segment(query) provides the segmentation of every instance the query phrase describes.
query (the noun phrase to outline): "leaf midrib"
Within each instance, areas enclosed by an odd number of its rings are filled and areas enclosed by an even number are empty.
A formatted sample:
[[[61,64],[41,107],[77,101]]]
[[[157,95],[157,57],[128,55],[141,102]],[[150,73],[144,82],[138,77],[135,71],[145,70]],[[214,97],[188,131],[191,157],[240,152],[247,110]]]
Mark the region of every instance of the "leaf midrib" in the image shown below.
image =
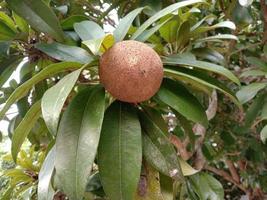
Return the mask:
[[[78,187],[78,183],[77,185],[78,181],[77,169],[78,167],[77,168],[78,161],[77,163],[79,144],[80,144],[80,140],[81,126],[82,128],[85,120],[85,116],[84,118],[86,112],[89,105],[89,103],[92,97],[93,97],[93,93],[91,93],[90,96],[91,97],[89,97],[84,110],[83,109],[82,119],[79,130],[79,133],[78,140],[76,148],[75,163],[75,195],[78,200],[80,198],[77,195]]]

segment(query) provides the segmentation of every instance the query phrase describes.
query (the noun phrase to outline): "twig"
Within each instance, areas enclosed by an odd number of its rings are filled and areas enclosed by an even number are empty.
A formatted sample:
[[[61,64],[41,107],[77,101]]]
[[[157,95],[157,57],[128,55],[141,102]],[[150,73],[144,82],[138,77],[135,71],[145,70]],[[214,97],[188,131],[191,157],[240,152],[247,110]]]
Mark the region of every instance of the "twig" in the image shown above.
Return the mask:
[[[232,161],[228,160],[225,161],[225,162],[228,167],[234,181],[238,183],[240,183],[240,178],[238,173]]]
[[[266,43],[267,39],[267,6],[265,2],[265,0],[260,0],[260,3],[263,16],[264,26],[264,35],[262,41],[264,43]]]
[[[208,166],[207,165],[203,168],[217,175],[222,177],[224,179],[234,184],[235,185],[241,190],[245,193],[247,193],[247,189],[241,184],[236,182],[231,176],[230,174],[223,170],[218,169],[214,167]]]
[[[188,160],[192,155],[192,153],[187,151],[186,147],[183,143],[177,136],[173,135],[171,135],[170,138],[171,143],[174,145],[179,153],[183,160]]]

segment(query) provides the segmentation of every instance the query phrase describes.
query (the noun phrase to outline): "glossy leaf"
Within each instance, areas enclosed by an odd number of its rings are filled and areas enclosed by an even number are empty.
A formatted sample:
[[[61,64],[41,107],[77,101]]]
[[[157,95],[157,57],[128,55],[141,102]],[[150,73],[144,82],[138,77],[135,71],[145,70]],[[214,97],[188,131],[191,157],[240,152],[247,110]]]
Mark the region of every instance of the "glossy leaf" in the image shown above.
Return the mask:
[[[98,152],[98,161],[101,179],[106,195],[112,200],[132,200],[136,191],[141,169],[142,155],[141,132],[141,128],[135,109],[129,104],[116,101],[107,109],[104,120],[102,129],[100,142]]]
[[[77,47],[65,45],[58,43],[47,44],[43,43],[40,43],[35,45],[36,48],[45,53],[53,58],[61,61],[76,62],[84,64],[91,63],[89,62],[93,61],[93,57],[85,50],[79,47]]]
[[[267,85],[267,83],[252,83],[246,86],[244,86],[236,93],[238,94],[236,94],[240,102],[243,104],[249,101],[253,98],[254,98],[257,93],[261,90],[265,88]]]
[[[4,22],[0,21],[0,41],[6,41],[14,39],[16,33],[5,24]]]
[[[53,199],[55,192],[52,187],[52,183],[51,182],[54,170],[55,162],[55,148],[52,148],[47,155],[40,170],[38,177],[38,200],[49,200]]]
[[[161,18],[167,15],[168,14],[170,14],[175,11],[179,9],[180,8],[190,5],[198,3],[202,3],[205,1],[199,0],[189,0],[187,1],[179,2],[171,5],[163,9],[151,17],[141,25],[133,35],[131,38],[131,39],[135,39],[147,29],[148,27]]]
[[[190,184],[193,188],[194,192],[197,193],[198,196],[200,200],[206,200],[210,199],[223,200],[224,198],[224,191],[222,186],[220,182],[210,175],[206,173],[201,173],[190,177]]]
[[[10,107],[10,106],[20,99],[25,96],[34,85],[41,81],[58,73],[63,71],[68,70],[79,69],[81,66],[81,64],[72,62],[60,62],[62,63],[58,63],[52,64],[48,66],[40,72],[34,76],[29,80],[15,89],[15,91],[11,94],[3,108],[1,109],[0,114],[0,119],[4,118],[3,117]]]
[[[0,12],[0,21],[1,21],[5,24],[15,33],[17,32],[17,30],[15,25],[12,19],[7,15],[3,12]]]
[[[137,8],[126,15],[119,23],[119,24],[113,33],[114,37],[116,42],[122,41],[126,35],[128,31],[131,26],[132,23],[136,17],[144,8]]]
[[[233,102],[240,107],[241,107],[240,103],[234,93],[228,88],[223,84],[216,79],[209,76],[208,75],[198,71],[194,71],[189,69],[172,68],[166,67],[164,70],[165,74],[170,76],[176,79],[186,81],[190,81],[195,84],[202,84],[211,88],[216,89],[222,92],[229,97],[230,97]]]
[[[176,153],[172,145],[167,137],[163,132],[162,129],[157,126],[151,118],[146,114],[140,111],[139,116],[141,125],[144,132],[142,136],[143,148],[143,152],[144,156],[148,163],[149,163],[158,170],[165,175],[179,180],[183,180],[183,176]]]
[[[165,57],[163,58],[163,62],[164,64],[173,65],[179,65],[196,68],[213,72],[221,75],[226,77],[232,81],[238,84],[240,84],[239,80],[231,71],[227,69],[222,66],[215,64],[203,61],[194,60],[190,59],[184,58],[182,56],[179,56],[175,57]]]
[[[92,40],[83,41],[83,44],[87,46],[94,55],[96,55],[100,53],[100,52],[104,52],[110,48],[114,43],[115,42],[114,39],[113,35],[109,34],[105,36],[104,37]]]
[[[103,29],[96,23],[92,21],[82,21],[84,22],[76,23],[74,25],[74,29],[81,39],[82,41],[91,40],[102,38],[105,36],[105,33]]]
[[[229,34],[219,34],[221,35],[211,36],[199,39],[195,41],[197,43],[200,42],[198,43],[203,42],[222,42],[224,40],[238,40],[237,36]]]
[[[160,89],[156,95],[156,98],[165,103],[174,109],[182,115],[188,119],[193,121],[194,122],[204,124],[202,125],[207,126],[208,122],[205,110],[195,97],[183,86],[177,82],[174,81],[170,79],[165,79],[162,84],[162,85]]]
[[[15,130],[13,135],[12,138],[12,145],[11,150],[13,159],[16,163],[17,157],[17,156],[23,143],[30,131],[33,127],[40,116],[41,114],[41,102],[39,101],[35,103],[26,114],[18,126]]]
[[[7,0],[6,2],[8,3],[9,7],[19,15],[25,19],[32,27],[40,32],[43,32],[48,34],[53,37],[59,41],[63,41],[64,39],[64,34],[61,28],[58,20],[56,16],[52,10],[42,1],[30,0]]]
[[[47,127],[52,134],[56,135],[57,131],[60,114],[66,100],[69,94],[73,88],[83,68],[81,68],[67,75],[58,82],[57,84],[46,91],[42,99],[42,105],[41,103],[42,110],[42,114],[47,126]]]
[[[22,18],[14,12],[12,12],[12,15],[17,26],[23,33],[28,34],[29,30],[29,26],[27,22]]]
[[[194,36],[198,36],[205,32],[219,28],[228,28],[234,30],[236,29],[236,27],[234,23],[230,21],[224,21],[220,22],[214,25],[210,26],[201,26],[193,31],[192,31],[191,35]]]
[[[56,143],[56,159],[55,161],[56,175],[59,181],[59,187],[71,200],[78,199],[82,199],[85,191],[86,185],[95,157],[100,136],[100,132],[104,115],[105,103],[105,91],[100,85],[92,88],[88,88],[78,93],[66,110],[59,125]]]

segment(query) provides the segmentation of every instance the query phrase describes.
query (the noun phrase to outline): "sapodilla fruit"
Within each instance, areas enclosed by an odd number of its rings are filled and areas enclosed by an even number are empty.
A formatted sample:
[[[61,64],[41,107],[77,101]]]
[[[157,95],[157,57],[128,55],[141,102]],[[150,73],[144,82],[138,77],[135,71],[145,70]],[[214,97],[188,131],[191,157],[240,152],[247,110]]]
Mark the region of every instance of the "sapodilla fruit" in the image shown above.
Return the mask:
[[[105,88],[112,96],[121,101],[133,103],[141,102],[149,99],[157,92],[160,87],[163,77],[163,65],[159,56],[152,48],[145,44],[140,42],[131,40],[128,40],[117,43],[102,55],[100,62],[99,71],[100,81],[104,86]]]

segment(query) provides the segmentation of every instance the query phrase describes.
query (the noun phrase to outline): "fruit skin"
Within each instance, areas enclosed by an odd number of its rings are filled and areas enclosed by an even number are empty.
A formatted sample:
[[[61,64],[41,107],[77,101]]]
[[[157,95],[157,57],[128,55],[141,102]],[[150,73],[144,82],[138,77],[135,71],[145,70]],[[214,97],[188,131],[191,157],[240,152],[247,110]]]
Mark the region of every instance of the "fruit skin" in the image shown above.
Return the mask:
[[[148,100],[157,92],[160,87],[163,77],[163,65],[159,56],[152,48],[145,44],[140,42],[131,40],[126,41],[118,42],[101,56],[100,61],[99,71],[100,81],[104,86],[105,88],[112,96],[121,101],[132,103],[136,103]]]

